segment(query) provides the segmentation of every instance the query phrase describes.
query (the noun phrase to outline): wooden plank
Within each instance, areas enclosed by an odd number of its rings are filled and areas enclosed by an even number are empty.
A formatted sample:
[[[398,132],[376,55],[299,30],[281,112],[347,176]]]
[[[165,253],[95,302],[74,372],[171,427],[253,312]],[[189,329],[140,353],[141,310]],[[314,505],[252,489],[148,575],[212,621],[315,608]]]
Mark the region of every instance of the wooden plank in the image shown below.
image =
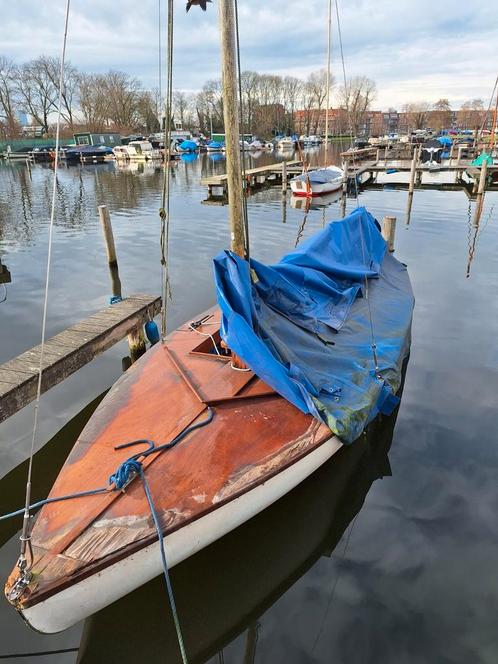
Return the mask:
[[[161,298],[139,294],[130,297],[95,314],[47,340],[44,350],[44,369],[42,375],[42,393],[59,383],[103,352],[124,338],[135,328],[160,312]],[[41,347],[37,346],[0,366],[0,422],[6,419],[32,401],[36,397]]]

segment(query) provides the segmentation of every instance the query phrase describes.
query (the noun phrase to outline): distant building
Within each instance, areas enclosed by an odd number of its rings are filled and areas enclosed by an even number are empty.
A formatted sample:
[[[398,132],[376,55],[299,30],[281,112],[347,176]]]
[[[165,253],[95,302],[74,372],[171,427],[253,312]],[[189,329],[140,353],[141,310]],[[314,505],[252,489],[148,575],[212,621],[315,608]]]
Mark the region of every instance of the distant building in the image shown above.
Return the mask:
[[[17,119],[19,123],[22,127],[24,127],[28,125],[28,118],[27,114],[23,111],[17,111]]]

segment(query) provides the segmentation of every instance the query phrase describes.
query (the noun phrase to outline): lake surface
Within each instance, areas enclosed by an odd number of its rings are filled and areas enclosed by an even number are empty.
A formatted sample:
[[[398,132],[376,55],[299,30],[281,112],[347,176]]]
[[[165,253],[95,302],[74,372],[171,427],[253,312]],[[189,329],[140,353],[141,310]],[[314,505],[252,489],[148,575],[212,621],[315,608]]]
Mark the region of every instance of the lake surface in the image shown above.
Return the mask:
[[[171,572],[188,651],[195,662],[260,663],[496,663],[498,659],[498,440],[498,193],[487,194],[469,278],[465,274],[476,231],[471,222],[475,205],[463,191],[416,190],[408,226],[406,222],[407,192],[389,188],[362,191],[360,200],[379,220],[386,214],[397,216],[396,256],[408,265],[416,298],[412,347],[400,410],[316,473],[298,489],[258,517]],[[47,333],[52,335],[108,304],[110,283],[96,206],[107,203],[112,217],[124,295],[135,292],[160,293],[159,215],[162,171],[148,165],[131,170],[108,164],[60,169]],[[30,631],[4,600],[0,598],[0,654],[33,653],[19,662],[180,662],[162,579],[158,579],[83,623],[59,635],[43,636]],[[53,171],[49,167],[0,164],[0,257],[11,273],[13,282],[0,290],[0,330],[0,363],[39,343]],[[175,163],[171,199],[171,279],[170,328],[190,319],[215,302],[211,258],[228,244],[227,207],[201,204],[207,193],[199,177],[225,170],[225,163],[202,155],[199,159]],[[128,346],[122,342],[42,397],[34,472],[34,498],[44,498],[77,435],[104,392],[119,375]],[[259,191],[248,199],[252,255],[263,261],[273,261],[328,222],[341,217],[341,200],[308,211],[297,209],[276,188]],[[0,514],[22,505],[34,408],[28,407],[0,426]],[[0,522],[0,576],[3,581],[18,557],[18,523]],[[264,155],[252,165],[275,161],[275,156]],[[347,198],[348,211],[356,205],[355,198]],[[34,654],[70,649],[56,654]]]

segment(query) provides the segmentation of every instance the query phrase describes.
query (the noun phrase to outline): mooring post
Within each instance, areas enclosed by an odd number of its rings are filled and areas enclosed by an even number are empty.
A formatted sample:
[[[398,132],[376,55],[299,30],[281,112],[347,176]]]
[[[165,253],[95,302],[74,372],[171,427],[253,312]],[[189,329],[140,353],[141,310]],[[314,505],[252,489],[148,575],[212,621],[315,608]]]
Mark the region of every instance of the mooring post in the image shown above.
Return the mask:
[[[413,195],[415,179],[417,160],[418,151],[416,148],[413,153],[413,156],[411,164],[409,184],[409,194]]]
[[[109,212],[106,205],[100,205],[98,208],[100,219],[104,236],[109,266],[117,267],[117,258],[112,228],[112,225]]]
[[[135,329],[130,332],[127,337],[132,364],[143,355],[146,351],[146,343],[142,325],[138,325]]]
[[[112,298],[121,299],[122,295],[121,285],[115,245],[110,215],[106,205],[100,205],[98,209],[105,242],[107,256],[111,282],[112,294]]]
[[[482,163],[481,168],[478,188],[477,195],[476,208],[474,218],[474,225],[478,225],[482,211],[484,201],[485,185],[486,185],[487,169],[488,164],[486,158]]]
[[[287,162],[285,159],[282,163],[282,194],[286,196],[287,188]]]
[[[377,165],[380,159],[380,148],[377,148],[376,155],[376,160],[375,158],[376,165]]]
[[[458,146],[457,163],[456,165],[459,166],[460,164],[461,159],[462,151],[464,147],[465,146],[462,145]]]
[[[396,225],[396,217],[390,216],[386,216],[383,218],[382,229],[382,235],[387,243],[389,252],[394,252],[394,245]]]

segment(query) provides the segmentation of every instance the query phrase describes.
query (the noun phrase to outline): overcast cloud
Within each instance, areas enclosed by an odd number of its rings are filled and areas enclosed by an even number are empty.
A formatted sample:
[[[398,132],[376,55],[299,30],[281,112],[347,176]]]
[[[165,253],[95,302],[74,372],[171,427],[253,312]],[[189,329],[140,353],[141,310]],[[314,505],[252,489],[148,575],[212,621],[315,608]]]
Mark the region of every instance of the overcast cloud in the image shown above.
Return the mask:
[[[341,19],[347,75],[367,75],[376,81],[378,89],[376,108],[400,107],[405,102],[423,99],[433,101],[446,96],[456,108],[468,98],[481,97],[487,102],[498,71],[498,20],[495,0],[475,0],[466,4],[445,0],[340,0]],[[101,72],[111,68],[122,70],[140,78],[147,89],[158,87],[158,0],[71,0],[67,58],[81,70]],[[241,26],[242,67],[260,72],[303,76],[325,65],[327,0],[238,0]],[[42,54],[57,55],[60,50],[64,17],[65,0],[3,0],[0,28],[0,53],[20,62]],[[175,88],[197,91],[207,79],[219,77],[219,44],[217,0],[204,13],[196,6],[186,15],[184,0],[175,0]],[[341,77],[337,27],[334,23],[333,69],[337,78]],[[162,0],[164,17],[167,0]]]

